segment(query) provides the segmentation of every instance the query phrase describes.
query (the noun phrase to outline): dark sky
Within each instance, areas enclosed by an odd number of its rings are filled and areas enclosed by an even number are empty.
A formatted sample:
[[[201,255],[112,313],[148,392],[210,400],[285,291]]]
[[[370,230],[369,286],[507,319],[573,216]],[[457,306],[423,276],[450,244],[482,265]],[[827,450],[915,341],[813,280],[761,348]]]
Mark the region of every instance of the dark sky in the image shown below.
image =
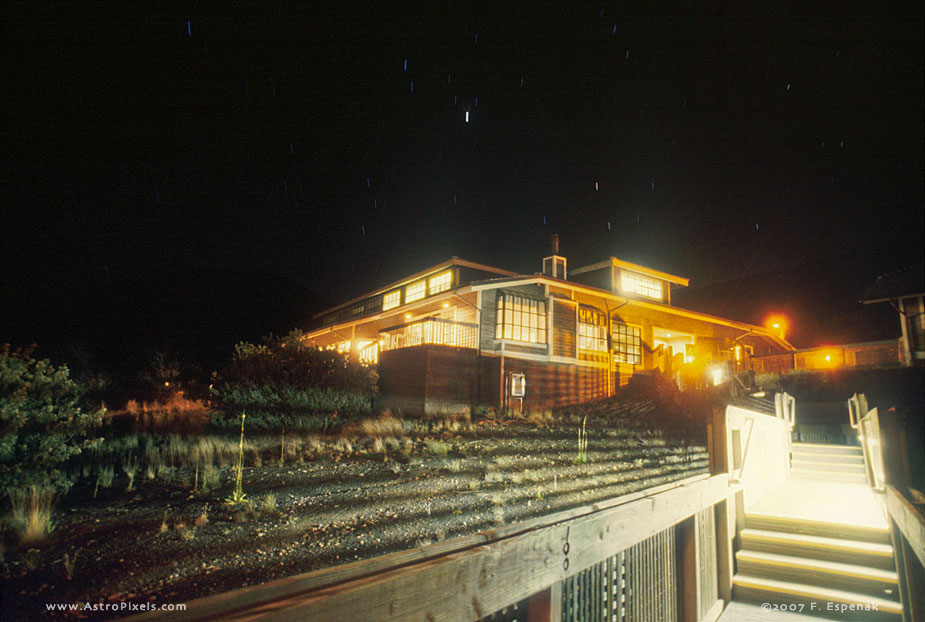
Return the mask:
[[[5,307],[47,291],[88,290],[133,274],[259,268],[296,280],[336,302],[454,255],[525,272],[538,271],[550,232],[559,234],[572,267],[613,255],[692,278],[692,285],[714,283],[840,253],[899,243],[920,247],[923,236],[923,3],[764,3],[282,2],[268,3],[4,3],[2,11],[2,171],[2,262]]]

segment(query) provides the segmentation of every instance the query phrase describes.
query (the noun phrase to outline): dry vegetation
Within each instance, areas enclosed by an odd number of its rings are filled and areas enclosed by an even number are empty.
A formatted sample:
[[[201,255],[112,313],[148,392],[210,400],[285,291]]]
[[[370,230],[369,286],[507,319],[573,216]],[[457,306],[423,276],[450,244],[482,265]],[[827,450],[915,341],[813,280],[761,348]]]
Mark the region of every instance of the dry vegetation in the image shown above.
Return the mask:
[[[707,453],[700,443],[680,440],[665,432],[680,428],[701,405],[673,396],[658,401],[629,393],[617,399],[518,418],[480,417],[401,418],[388,412],[355,421],[334,434],[245,434],[243,440],[227,435],[163,434],[135,431],[111,439],[82,466],[91,477],[72,489],[54,518],[57,528],[30,542],[8,540],[3,563],[3,608],[37,612],[43,601],[149,600],[178,601],[485,530],[545,513],[584,505],[706,471]],[[242,498],[233,503],[237,462],[241,457]],[[140,407],[134,416],[154,415],[155,409]]]

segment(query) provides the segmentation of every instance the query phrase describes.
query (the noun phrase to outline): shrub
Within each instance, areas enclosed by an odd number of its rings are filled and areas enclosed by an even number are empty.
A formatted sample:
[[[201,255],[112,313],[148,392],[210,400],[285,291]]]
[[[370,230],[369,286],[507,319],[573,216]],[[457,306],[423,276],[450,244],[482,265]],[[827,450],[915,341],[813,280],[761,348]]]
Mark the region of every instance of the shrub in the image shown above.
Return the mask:
[[[215,379],[212,390],[213,402],[218,409],[211,418],[215,427],[229,431],[237,427],[237,412],[248,412],[248,426],[257,431],[325,432],[344,419],[369,412],[378,377],[375,370],[351,359],[349,355],[304,345],[301,332],[294,331],[284,338],[267,337],[263,345],[239,343],[230,362]]]
[[[85,449],[99,443],[89,437],[90,432],[102,422],[103,409],[87,411],[82,408],[83,391],[69,376],[67,366],[55,367],[47,360],[35,360],[31,355],[32,350],[11,350],[8,343],[0,347],[0,488],[50,485],[63,493],[73,483],[62,468],[65,462]]]

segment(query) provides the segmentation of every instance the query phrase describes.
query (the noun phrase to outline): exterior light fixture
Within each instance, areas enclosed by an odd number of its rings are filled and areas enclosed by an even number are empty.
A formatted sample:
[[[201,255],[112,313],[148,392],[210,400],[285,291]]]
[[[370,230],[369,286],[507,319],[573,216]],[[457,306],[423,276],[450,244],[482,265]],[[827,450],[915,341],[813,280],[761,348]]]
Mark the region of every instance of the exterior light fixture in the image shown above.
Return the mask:
[[[448,308],[449,306],[449,302],[443,302],[442,307],[444,308]]]
[[[765,326],[777,334],[781,339],[785,339],[785,333],[788,331],[789,323],[786,317],[781,314],[776,314],[766,319],[764,325]]]
[[[412,315],[411,313],[406,313],[405,315],[405,319],[411,319]]]

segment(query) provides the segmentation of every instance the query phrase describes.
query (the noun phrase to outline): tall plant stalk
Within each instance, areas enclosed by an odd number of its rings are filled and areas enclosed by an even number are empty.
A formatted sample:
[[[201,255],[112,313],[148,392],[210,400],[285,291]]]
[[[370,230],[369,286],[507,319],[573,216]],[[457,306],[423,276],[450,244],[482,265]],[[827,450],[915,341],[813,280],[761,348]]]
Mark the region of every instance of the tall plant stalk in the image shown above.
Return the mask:
[[[241,421],[241,431],[239,443],[239,453],[237,462],[235,467],[236,473],[236,480],[234,492],[228,500],[230,504],[235,504],[243,502],[246,496],[243,492],[243,451],[244,427],[246,414],[242,410]]]

